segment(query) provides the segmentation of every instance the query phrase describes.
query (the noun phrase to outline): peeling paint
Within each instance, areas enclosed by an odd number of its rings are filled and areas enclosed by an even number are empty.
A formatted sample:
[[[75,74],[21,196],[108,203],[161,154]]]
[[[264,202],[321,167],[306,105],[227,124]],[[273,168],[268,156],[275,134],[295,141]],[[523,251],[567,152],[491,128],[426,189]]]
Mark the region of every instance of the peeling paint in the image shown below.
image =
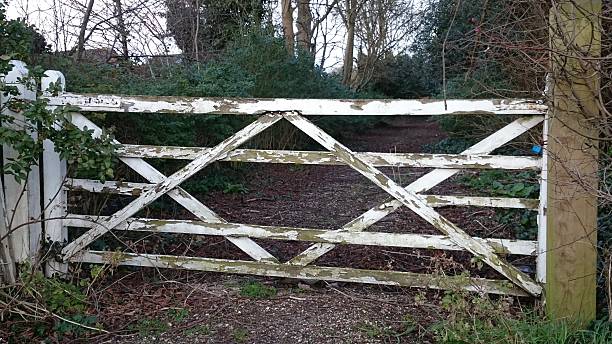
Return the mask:
[[[299,266],[272,264],[262,262],[242,261],[207,258],[124,253],[125,257],[119,264],[163,268],[177,268],[193,270],[242,274],[248,274],[277,277],[313,280],[320,280],[376,284],[435,289],[448,289],[455,290],[459,288],[474,292],[526,296],[525,292],[503,280],[493,280],[460,275],[454,276],[431,275],[407,272],[312,266]],[[101,251],[87,251],[77,257],[72,261],[100,264],[108,263],[106,252]]]
[[[277,111],[287,111],[287,105],[299,111],[284,114],[285,118],[330,150],[332,153],[286,151],[280,154],[274,151],[236,150],[236,145],[247,136],[235,135],[236,141],[226,140],[224,148],[146,147],[140,152],[157,157],[178,149],[183,156],[196,155],[192,162],[171,176],[152,185],[147,184],[139,188],[133,185],[95,186],[104,192],[129,189],[137,199],[121,211],[94,225],[90,231],[67,246],[62,252],[69,257],[111,228],[120,227],[124,221],[135,229],[179,231],[186,223],[173,223],[162,220],[152,220],[139,224],[137,219],[127,219],[144,206],[167,192],[185,193],[176,187],[211,161],[217,159],[243,159],[250,162],[313,163],[315,159],[324,164],[347,164],[391,194],[395,199],[351,222],[342,228],[359,232],[403,204],[410,208],[445,234],[446,244],[434,243],[425,247],[439,247],[445,245],[468,250],[531,294],[539,294],[542,289],[527,276],[500,258],[496,253],[509,254],[516,242],[490,242],[485,239],[471,237],[432,209],[432,204],[445,205],[455,202],[508,205],[508,199],[479,198],[456,196],[452,199],[434,195],[416,195],[417,187],[402,188],[375,168],[375,163],[389,164],[384,166],[400,166],[403,158],[413,164],[431,164],[448,168],[441,179],[445,179],[456,173],[457,168],[495,168],[492,156],[475,156],[475,154],[489,154],[499,142],[517,136],[537,123],[535,117],[513,122],[525,126],[520,128],[509,126],[513,130],[501,130],[506,136],[500,135],[495,143],[488,137],[461,155],[397,155],[377,156],[373,153],[353,153],[299,115],[300,107],[305,107],[304,114],[328,115],[361,114],[376,115],[479,114],[541,114],[543,109],[523,100],[453,101],[448,110],[440,110],[440,101],[400,101],[384,100],[333,101],[325,106],[325,100],[317,100],[320,104],[313,104],[303,100],[276,99]],[[249,236],[288,240],[312,241],[319,244],[294,259],[303,263],[281,265],[286,272],[299,276],[306,274],[308,278],[338,280],[359,278],[362,283],[382,283],[378,272],[368,271],[367,275],[354,275],[354,271],[324,269],[320,271],[311,270],[319,267],[299,266],[310,263],[313,256],[338,244],[368,244],[384,246],[390,243],[405,243],[408,238],[379,233],[361,233],[350,235],[342,231],[327,231],[281,227],[263,228],[259,226],[225,223],[221,221],[203,225],[196,231],[209,230],[234,239],[245,239]],[[270,111],[260,108],[269,104],[270,100],[245,100],[163,97],[114,97],[107,102],[102,96],[89,96],[82,107],[86,112],[88,106],[103,112],[106,106],[126,112],[207,113],[255,114]],[[187,266],[193,262],[180,257],[168,257],[156,256],[157,261],[165,267],[177,268]],[[214,267],[215,271],[235,270],[240,273],[246,266],[225,262]],[[531,157],[514,157],[510,168],[516,168],[518,159],[523,159],[537,169],[540,161]],[[272,124],[278,120],[279,114],[260,116],[260,125]],[[525,208],[532,206],[534,200],[512,199],[513,204]],[[443,240],[439,238],[419,236],[419,240]],[[116,258],[123,264],[132,259],[121,256]],[[258,264],[257,271],[267,271],[267,267]],[[281,264],[269,263],[279,271]],[[212,261],[199,261],[204,267]],[[401,283],[396,281],[386,281],[390,284]],[[429,277],[424,285],[434,280]],[[322,106],[328,112],[321,113]],[[400,111],[398,105],[405,106]],[[418,283],[426,281],[418,278]]]
[[[50,107],[64,106],[69,105],[78,107],[82,111],[106,112],[155,113],[232,114],[239,115],[254,115],[266,113],[272,111],[296,111],[306,116],[315,115],[357,115],[380,116],[411,115],[475,114],[483,114],[542,115],[546,112],[546,107],[534,100],[523,99],[501,100],[497,99],[485,100],[446,100],[446,107],[443,100],[382,100],[376,99],[368,100],[301,99],[260,99],[200,98],[178,97],[98,95],[84,95],[65,93],[56,97],[47,97]]]
[[[131,218],[115,227],[115,230],[163,232],[177,234],[210,235],[229,237],[247,237],[263,239],[313,242],[324,243],[413,248],[428,248],[446,250],[465,250],[461,246],[454,243],[448,236],[404,233],[366,232],[351,232],[305,228],[300,228],[232,223],[227,223],[186,220],[170,220]],[[473,238],[481,243],[492,245],[498,253],[506,253],[518,255],[535,255],[537,244],[533,241],[500,239],[492,238]],[[67,226],[90,228],[94,226],[96,222],[106,221],[107,217],[92,218],[85,215],[69,214],[65,222]]]

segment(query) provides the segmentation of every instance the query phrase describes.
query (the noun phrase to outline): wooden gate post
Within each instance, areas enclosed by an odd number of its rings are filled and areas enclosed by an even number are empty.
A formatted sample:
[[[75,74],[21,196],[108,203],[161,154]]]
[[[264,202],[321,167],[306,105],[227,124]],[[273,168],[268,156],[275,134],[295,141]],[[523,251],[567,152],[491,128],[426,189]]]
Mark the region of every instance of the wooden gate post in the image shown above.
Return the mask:
[[[53,142],[46,139],[43,143],[43,195],[45,240],[55,246],[51,246],[54,250],[59,252],[62,247],[57,244],[65,244],[68,238],[68,233],[67,228],[64,224],[64,220],[67,210],[67,193],[64,188],[66,180],[66,161],[61,159],[59,153],[55,151],[55,147]],[[60,71],[48,70],[45,74],[41,81],[41,88],[46,96],[51,96],[52,90],[56,90],[62,92],[65,88],[65,77]],[[49,278],[55,275],[66,276],[68,269],[68,264],[62,262],[57,260],[57,254],[50,257],[45,268],[45,273]]]
[[[596,270],[597,250],[596,246],[597,216],[598,151],[596,139],[598,135],[597,120],[599,115],[598,100],[599,79],[597,66],[601,48],[600,43],[601,35],[600,26],[601,0],[564,0],[556,3],[550,11],[550,27],[553,86],[550,105],[548,148],[547,212],[546,303],[547,314],[553,319],[567,319],[584,323],[595,318],[596,302]]]
[[[4,188],[6,219],[6,231],[12,231],[9,236],[9,247],[15,263],[20,263],[29,261],[35,265],[41,238],[41,225],[40,221],[41,216],[39,170],[37,166],[32,166],[26,182],[18,182],[12,175],[4,174]],[[27,100],[36,100],[36,89],[28,87],[26,83],[28,75],[28,69],[23,61],[12,60],[13,69],[3,77],[6,84],[16,87],[20,93],[17,98]],[[3,146],[3,162],[7,162],[18,157],[18,153],[11,146]],[[21,113],[5,108],[2,112],[15,117],[18,121],[23,117]],[[11,124],[19,129],[19,122]],[[1,103],[6,103],[8,99],[0,99]],[[31,136],[36,136],[37,132],[31,132]]]

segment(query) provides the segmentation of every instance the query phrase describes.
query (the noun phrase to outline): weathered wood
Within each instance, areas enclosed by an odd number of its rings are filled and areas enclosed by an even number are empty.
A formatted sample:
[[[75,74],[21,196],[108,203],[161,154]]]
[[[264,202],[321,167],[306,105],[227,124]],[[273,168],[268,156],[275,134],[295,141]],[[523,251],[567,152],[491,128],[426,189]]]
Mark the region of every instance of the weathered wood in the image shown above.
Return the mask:
[[[538,209],[539,199],[513,198],[488,197],[466,196],[429,195],[424,195],[416,194],[431,207],[458,206],[490,207],[495,208],[520,209],[527,209],[534,210]]]
[[[11,284],[15,283],[17,277],[16,270],[16,266],[11,251],[10,239],[8,229],[8,225],[5,206],[3,187],[2,179],[0,177],[0,265],[0,272],[2,272],[2,277],[0,280],[0,285],[5,284]]]
[[[598,0],[570,0],[554,2],[550,13],[552,65],[554,84],[548,138],[548,167],[547,233],[546,306],[549,317],[553,319],[567,319],[582,321],[585,325],[596,317],[597,239],[598,132],[600,97],[600,64],[602,29],[601,24],[602,2]]]
[[[113,230],[132,231],[146,231],[179,234],[211,235],[216,236],[245,236],[262,239],[297,241],[305,241],[325,243],[396,247],[461,251],[465,250],[453,242],[448,236],[405,233],[363,232],[345,232],[306,228],[301,228],[233,223],[216,223],[188,220],[172,220],[137,218],[131,218],[116,226]],[[537,241],[532,241],[489,238],[473,238],[494,247],[496,253],[532,256],[537,254]],[[64,222],[66,226],[85,228],[93,228],[97,222],[108,220],[106,216],[96,216],[69,214]]]
[[[69,258],[93,241],[149,204],[176,187],[208,165],[216,160],[223,155],[234,149],[251,138],[283,118],[281,114],[266,114],[261,117],[222,142],[210,151],[200,156],[173,174],[163,181],[157,184],[153,190],[146,191],[128,205],[111,216],[105,221],[100,223],[65,247],[62,252],[66,258]]]
[[[537,221],[538,227],[537,239],[538,243],[538,254],[536,258],[536,277],[537,281],[543,284],[546,283],[546,267],[547,245],[547,217],[548,179],[548,142],[547,142],[549,134],[550,108],[546,115],[543,123],[542,136],[542,168],[540,174],[540,179],[539,181],[540,187],[538,213]],[[552,87],[553,87],[551,75],[549,73],[546,78],[545,96],[552,96]]]
[[[217,222],[224,222],[226,221],[180,187],[177,187],[166,194],[202,221]],[[267,261],[271,263],[278,263],[277,259],[258,244],[247,238],[235,238],[229,237],[228,240],[252,258],[258,261]],[[153,183],[158,183],[164,181],[167,177],[152,166],[143,160],[138,158],[120,158],[120,160],[141,176]],[[73,124],[82,129],[87,128],[93,131],[93,135],[97,137],[102,134],[102,129],[89,120],[84,115],[74,113],[71,120]],[[120,144],[116,140],[115,143]]]
[[[466,150],[461,154],[488,154],[526,132],[543,121],[543,117],[539,116],[521,118],[516,120]],[[343,226],[338,230],[355,232],[361,231],[374,224],[401,207],[402,203],[397,200],[392,199],[372,208]],[[446,180],[461,171],[460,169],[436,169],[424,175],[406,187],[406,189],[415,192],[423,192]],[[334,248],[333,244],[315,244],[289,261],[290,264],[301,265],[309,264]]]
[[[355,152],[359,158],[378,167],[386,166],[403,167],[436,168],[494,169],[521,170],[540,170],[542,162],[540,157],[524,156],[477,155],[402,153]],[[308,151],[270,150],[244,149],[235,149],[219,161],[263,163],[300,164],[333,165],[345,165],[339,159],[329,152]],[[118,148],[117,155],[125,157],[175,159],[181,159],[192,160],[211,148],[134,145],[128,145],[124,144]]]
[[[55,151],[55,146],[53,142],[47,139],[43,143],[43,178],[44,182],[43,189],[44,229],[46,241],[57,248],[66,243],[68,239],[68,230],[62,219],[65,217],[67,209],[67,194],[64,185],[66,181],[67,166],[66,161],[62,160],[58,152]],[[61,72],[47,70],[41,81],[41,88],[44,92],[48,92],[52,84],[60,86],[62,90],[65,89],[65,78]],[[56,275],[65,276],[68,272],[68,264],[57,260],[53,255],[48,260],[45,268],[45,272],[48,277]]]
[[[257,115],[275,111],[297,111],[304,115],[356,115],[379,116],[410,115],[480,114],[511,115],[532,115],[543,114],[547,107],[536,101],[524,99],[504,100],[500,99],[488,100],[449,100],[445,102],[441,100],[364,100],[300,99],[252,99],[218,98],[163,97],[155,96],[134,96],[71,94],[64,94],[57,97],[49,97],[49,105],[54,106],[72,105],[78,107],[83,112],[167,113]]]
[[[446,276],[405,272],[313,266],[302,267],[282,264],[272,264],[261,262],[192,257],[100,251],[85,251],[73,257],[70,261],[100,264],[109,264],[115,266],[124,265],[148,267],[182,269],[215,272],[246,274],[307,280],[320,280],[375,284],[437,289],[448,289],[453,290],[462,289],[478,292],[509,295],[526,296],[525,292],[506,281],[493,280],[480,278],[472,278],[461,276]]]
[[[490,245],[475,240],[461,229],[438,213],[426,204],[412,192],[404,189],[374,167],[355,156],[353,152],[306,119],[296,113],[284,113],[284,118],[327,149],[334,153],[341,160],[384,190],[450,238],[454,242],[467,250],[514,283],[533,295],[539,295],[542,288],[527,275],[497,256],[494,250]]]
[[[26,262],[34,252],[30,252],[30,230],[35,240],[40,236],[40,223],[27,225],[31,220],[40,218],[40,185],[34,177],[38,175],[35,166],[28,176],[26,182],[19,182],[10,174],[4,174],[4,187],[6,211],[9,236],[9,242],[14,261],[18,263]],[[17,98],[30,101],[36,99],[36,92],[28,88],[23,82],[29,73],[26,64],[21,61],[12,60],[13,69],[2,78],[4,83],[17,88],[19,92]],[[3,114],[12,116],[17,120],[14,124],[4,123],[4,124],[18,130],[24,130],[22,125],[24,116],[20,113],[15,112],[3,106]],[[3,162],[6,163],[19,158],[18,152],[12,146],[3,146]],[[9,101],[11,96],[0,94],[0,103],[5,104]],[[29,133],[35,137],[37,133]],[[35,208],[38,201],[38,209]]]
[[[281,240],[294,240],[294,233],[298,229],[297,240],[313,239],[325,245],[348,243],[381,245],[387,243],[395,245],[425,245],[455,248],[465,247],[473,253],[475,247],[479,257],[498,267],[498,271],[533,294],[539,293],[539,287],[499,259],[493,252],[508,250],[507,246],[501,249],[497,242],[468,237],[462,242],[456,237],[466,234],[440,216],[428,206],[467,205],[510,207],[535,209],[534,200],[502,198],[424,195],[417,195],[396,185],[373,166],[433,167],[446,169],[451,174],[433,172],[433,179],[445,179],[453,175],[460,168],[540,169],[541,161],[536,157],[515,157],[505,160],[501,157],[484,155],[491,152],[465,153],[461,155],[367,153],[355,154],[321,131],[315,133],[332,145],[326,147],[334,153],[316,152],[253,150],[236,150],[232,146],[210,160],[285,163],[328,164],[348,164],[354,168],[367,167],[362,172],[403,204],[420,210],[422,216],[442,229],[447,236],[424,236],[413,234],[389,238],[387,233],[350,233],[339,231],[261,226],[226,223],[215,214],[188,195],[178,185],[209,163],[203,156],[211,156],[217,148],[161,147],[124,146],[122,160],[145,161],[133,157],[178,158],[195,160],[168,178],[162,175],[147,179],[157,184],[133,183],[114,186],[100,183],[87,185],[93,191],[100,190],[132,195],[139,197],[125,208],[91,227],[92,229],[63,250],[66,259],[72,256],[96,238],[115,226],[122,227],[125,220],[136,226],[140,220],[127,219],[144,206],[164,194],[183,193],[180,197],[194,204],[197,211],[206,213],[205,221],[179,221],[175,223],[162,223],[157,220],[147,220],[147,224],[136,228],[143,230],[168,230],[173,233],[216,235],[243,240],[248,234],[258,238],[269,238]],[[85,111],[136,112],[259,114],[277,110],[274,103],[280,111],[296,110],[296,106],[303,106],[306,115],[417,115],[473,113],[485,114],[543,114],[545,106],[509,101],[457,101],[446,111],[442,102],[402,101],[332,101],[321,106],[321,100],[311,103],[301,100],[237,100],[130,97],[67,97],[50,97],[51,106],[59,105],[58,98],[82,101],[81,108]],[[312,124],[296,114],[293,119],[304,120],[307,125]],[[531,125],[532,118],[518,123]],[[418,185],[427,188],[428,179]],[[288,264],[291,269],[306,269]],[[285,115],[290,122],[292,115]]]
[[[538,210],[539,199],[510,198],[469,196],[423,195],[416,195],[429,205],[433,207],[456,206],[464,206],[487,207],[517,209],[523,209]],[[116,181],[110,181],[102,182],[94,180],[80,179],[71,179],[66,182],[65,189],[72,191],[81,191],[99,193],[105,193],[132,196],[139,196],[142,192],[153,188],[156,184],[146,183],[139,183]]]

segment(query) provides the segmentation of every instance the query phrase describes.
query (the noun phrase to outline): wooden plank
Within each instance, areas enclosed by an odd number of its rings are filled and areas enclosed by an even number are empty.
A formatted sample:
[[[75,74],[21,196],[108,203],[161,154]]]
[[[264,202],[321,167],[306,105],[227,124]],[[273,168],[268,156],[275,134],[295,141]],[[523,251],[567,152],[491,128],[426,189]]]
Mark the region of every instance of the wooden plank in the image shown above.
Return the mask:
[[[45,222],[44,223],[45,239],[48,244],[56,245],[63,245],[68,239],[68,230],[63,221],[66,215],[67,209],[67,193],[64,187],[66,180],[67,166],[66,161],[62,160],[58,152],[55,151],[55,146],[53,142],[49,140],[43,140],[43,179],[44,183],[43,190],[43,205]],[[47,261],[45,268],[45,272],[48,277],[52,277],[56,275],[62,276],[66,276],[68,272],[68,264],[60,261],[57,261],[55,257],[50,257]],[[58,84],[65,90],[65,78],[61,72],[47,70],[41,81],[41,89],[46,92],[52,84]]]
[[[311,266],[302,267],[280,264],[271,264],[263,262],[242,261],[208,258],[115,252],[103,251],[85,251],[73,257],[72,261],[98,264],[123,265],[146,267],[181,269],[238,274],[245,274],[306,280],[318,280],[363,283],[437,289],[448,289],[455,290],[459,288],[475,292],[522,296],[526,296],[525,292],[506,281],[494,280],[461,276],[448,276],[421,274],[406,272],[329,267]]]
[[[585,328],[596,316],[597,259],[598,243],[597,239],[598,171],[598,143],[600,119],[600,65],[602,30],[601,22],[602,0],[574,0],[554,2],[550,13],[551,61],[554,82],[548,140],[547,222],[547,251],[546,304],[547,316],[552,319],[568,319],[571,323],[580,322]]]
[[[30,222],[27,226],[29,243],[28,252],[28,257],[32,266],[38,266],[39,262],[39,255],[41,248],[43,231],[42,226],[41,192],[40,175],[40,165],[32,166],[32,167],[27,180],[28,221]],[[34,132],[30,134],[37,140],[38,133]]]
[[[455,206],[464,206],[487,207],[517,209],[523,209],[538,210],[539,199],[511,198],[489,197],[466,196],[454,195],[450,196],[446,195],[419,195],[419,197],[430,206],[434,207]],[[72,191],[81,191],[99,193],[105,193],[130,196],[138,196],[144,191],[152,189],[155,185],[150,183],[139,183],[116,181],[107,181],[103,183],[97,180],[77,179],[69,178],[65,186],[66,189]]]
[[[79,237],[65,247],[62,252],[66,258],[69,258],[93,241],[119,224],[135,214],[143,208],[176,187],[208,165],[235,148],[283,118],[281,114],[267,114],[262,116],[221,143],[207,153],[202,155],[174,173],[162,182],[158,183],[154,189],[146,191],[125,207],[114,214],[105,221],[97,224],[94,228]]]
[[[209,235],[220,236],[245,236],[262,239],[294,241],[305,241],[325,243],[361,245],[446,250],[463,251],[464,249],[453,242],[448,236],[415,234],[411,233],[359,232],[345,232],[306,228],[301,228],[233,223],[216,223],[187,220],[173,220],[138,218],[131,218],[117,226],[113,230],[132,231],[146,231],[179,234]],[[490,238],[474,238],[474,239],[491,245],[497,253],[532,256],[537,255],[537,243],[533,241]],[[91,228],[98,222],[107,220],[108,217],[70,214],[66,217],[65,224],[72,227]]]
[[[539,199],[513,198],[487,197],[467,196],[428,195],[423,195],[417,194],[426,204],[432,207],[457,206],[489,207],[496,208],[521,209],[537,210],[539,203]]]
[[[454,242],[467,250],[514,283],[524,289],[533,296],[541,294],[541,287],[527,275],[497,256],[494,250],[490,245],[475,240],[461,229],[431,208],[412,192],[403,188],[371,165],[361,160],[353,154],[353,152],[306,119],[296,113],[285,113],[283,117],[324,147],[334,153],[347,164],[406,206],[450,238]]]
[[[200,220],[212,222],[226,222],[222,218],[180,187],[176,188],[168,192],[168,196],[176,201]],[[230,238],[228,240],[252,258],[258,261],[267,261],[271,263],[278,263],[277,259],[255,242],[247,238]],[[151,182],[158,183],[168,178],[152,166],[143,160],[138,158],[120,158],[120,160],[140,175]],[[93,131],[93,135],[97,137],[103,132],[99,127],[82,115],[76,113],[72,115],[72,123],[82,129],[87,128]]]
[[[306,116],[347,115],[387,116],[402,115],[420,115],[424,116],[454,114],[528,115],[543,114],[546,110],[546,106],[536,101],[524,99],[460,100],[449,100],[445,102],[441,100],[420,99],[416,100],[385,100],[379,99],[369,100],[301,99],[278,99],[210,98],[170,97],[150,96],[130,96],[83,94],[63,94],[57,97],[48,97],[50,106],[60,106],[69,105],[77,107],[83,112],[166,113],[195,114],[213,114],[258,115],[274,111],[296,111]]]
[[[526,132],[543,121],[543,116],[535,116],[521,118],[514,121],[461,153],[463,154],[488,154]],[[402,203],[397,200],[393,199],[373,207],[361,215],[352,220],[339,229],[341,231],[362,231],[395,211],[401,207]],[[406,187],[407,190],[415,192],[423,192],[435,186],[453,176],[461,171],[460,169],[435,169],[415,181]],[[334,248],[333,244],[314,244],[306,250],[295,257],[288,262],[289,264],[300,265],[304,265],[309,264]]]
[[[359,152],[355,154],[361,159],[376,166],[412,167],[427,168],[454,168],[477,169],[537,170],[542,166],[541,158],[529,156],[473,155],[442,154]],[[345,165],[339,159],[329,152],[308,151],[236,149],[219,161],[262,163],[300,164],[332,165]],[[124,157],[175,159],[182,159],[193,160],[199,155],[211,149],[209,148],[138,145],[128,145],[124,144],[118,148],[117,155]]]
[[[4,187],[6,212],[8,219],[9,242],[13,259],[17,263],[27,262],[31,255],[30,246],[30,227],[36,237],[40,234],[40,226],[31,225],[23,225],[31,221],[31,217],[41,216],[39,211],[37,214],[30,214],[30,211],[34,210],[33,203],[37,200],[30,200],[30,197],[39,197],[39,186],[37,181],[29,177],[26,182],[18,182],[12,175],[4,174]],[[36,100],[36,92],[28,88],[22,81],[29,74],[25,62],[13,60],[9,62],[13,65],[12,70],[3,77],[3,82],[18,89],[19,93],[18,99],[31,100]],[[18,123],[23,123],[24,118],[22,114],[11,110],[3,106],[2,114],[12,116],[17,120],[14,124],[3,123],[5,125],[10,126],[14,129],[21,130],[25,129]],[[11,146],[3,146],[3,164],[19,158],[18,152]],[[6,95],[0,93],[0,104],[5,104],[10,100]],[[34,183],[29,187],[27,186],[30,181]]]

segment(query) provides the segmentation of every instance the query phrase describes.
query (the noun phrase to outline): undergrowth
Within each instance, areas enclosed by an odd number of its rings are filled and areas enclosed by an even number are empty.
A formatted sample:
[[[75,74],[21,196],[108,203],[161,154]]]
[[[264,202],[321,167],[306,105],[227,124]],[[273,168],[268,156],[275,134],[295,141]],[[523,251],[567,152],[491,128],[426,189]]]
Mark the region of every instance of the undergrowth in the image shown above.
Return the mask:
[[[610,296],[606,290],[610,277],[606,272],[610,258],[610,248],[612,244],[612,206],[600,199],[598,223],[599,272],[598,277],[598,321],[593,323],[589,330],[579,331],[567,324],[546,321],[534,314],[527,314],[522,317],[505,320],[505,316],[478,318],[464,319],[459,323],[445,322],[439,330],[440,337],[448,343],[483,343],[487,342],[532,343],[612,343],[609,324],[605,321],[610,315]],[[459,177],[458,182],[479,193],[492,197],[502,197],[539,199],[539,173],[535,171],[520,172],[493,170],[482,170]],[[459,154],[504,124],[489,117],[490,124],[484,116],[469,117],[463,116],[445,116],[437,119],[442,129],[447,133],[448,137],[435,144],[423,147],[427,152],[438,153]],[[537,239],[537,212],[532,210],[498,208],[496,214],[497,222],[513,230],[517,239],[532,240]],[[504,146],[496,150],[493,154],[516,155],[532,155],[531,146],[540,144],[533,138],[538,136],[537,132],[531,137],[524,135],[514,140],[517,144]],[[612,180],[607,173],[601,173],[600,188],[607,190],[612,189]],[[602,160],[610,156],[602,150]],[[607,161],[602,161],[602,167],[608,165]]]
[[[496,343],[523,344],[597,344],[612,343],[612,324],[604,320],[595,321],[585,330],[581,326],[565,321],[551,321],[543,318],[541,308],[525,308],[518,304],[516,299],[509,297],[503,297],[495,299],[482,295],[471,295],[464,291],[447,291],[441,301],[441,308],[449,314],[444,319],[432,325],[429,330],[437,342],[452,344],[492,344]]]
[[[46,338],[46,342],[66,341],[99,333],[104,331],[98,317],[91,312],[87,295],[85,290],[97,277],[100,272],[100,267],[92,269],[89,276],[83,276],[76,284],[56,278],[46,278],[42,272],[29,269],[24,267],[17,284],[3,287],[0,293],[0,317],[3,323],[2,331],[9,331],[7,338],[9,343],[33,342],[36,338]]]

